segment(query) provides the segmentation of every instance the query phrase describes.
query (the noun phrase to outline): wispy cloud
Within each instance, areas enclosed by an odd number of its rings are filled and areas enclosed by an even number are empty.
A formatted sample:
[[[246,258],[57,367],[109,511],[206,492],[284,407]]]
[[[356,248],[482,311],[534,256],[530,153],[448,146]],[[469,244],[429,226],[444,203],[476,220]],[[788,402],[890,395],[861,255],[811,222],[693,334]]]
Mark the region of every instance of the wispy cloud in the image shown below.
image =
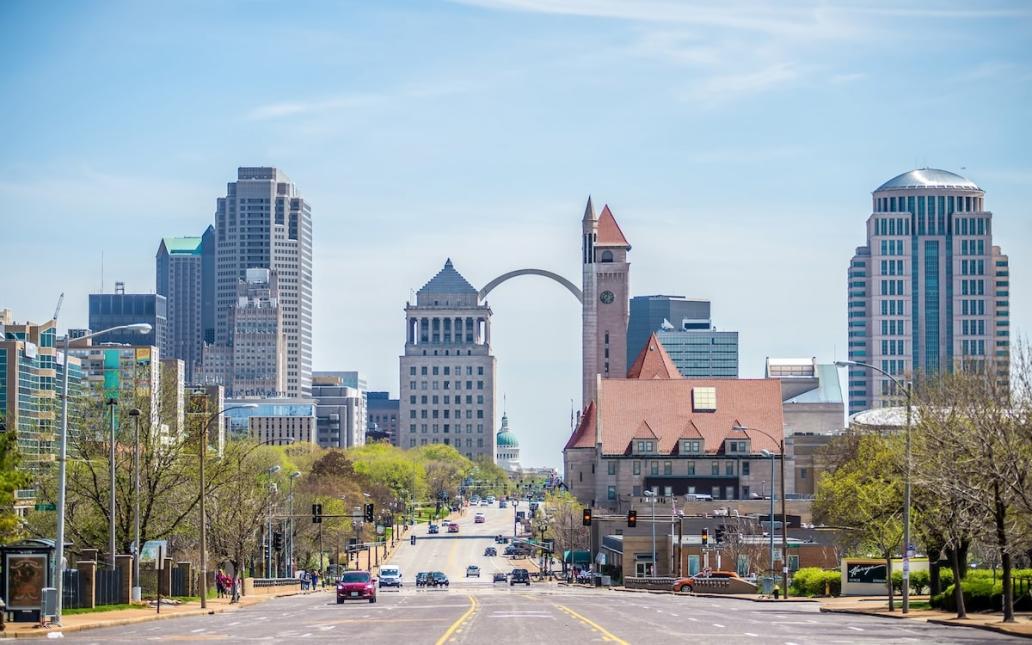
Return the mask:
[[[367,109],[387,105],[396,104],[401,101],[425,100],[451,96],[472,91],[477,85],[462,81],[446,81],[448,82],[411,84],[392,91],[376,92],[352,93],[306,100],[277,102],[258,106],[247,112],[246,117],[251,120],[270,120],[333,113],[357,109]]]

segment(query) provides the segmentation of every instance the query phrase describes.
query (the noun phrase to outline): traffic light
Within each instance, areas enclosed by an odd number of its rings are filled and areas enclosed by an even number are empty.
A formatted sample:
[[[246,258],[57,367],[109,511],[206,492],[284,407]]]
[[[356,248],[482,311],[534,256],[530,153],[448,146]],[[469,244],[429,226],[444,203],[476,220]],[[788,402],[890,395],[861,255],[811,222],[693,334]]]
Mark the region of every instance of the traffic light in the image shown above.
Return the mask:
[[[312,523],[317,524],[322,523],[322,505],[318,503],[312,503]]]
[[[703,547],[704,546],[708,545],[709,539],[709,533],[708,528],[703,528],[701,538]]]
[[[365,505],[364,510],[364,517],[365,521],[370,523],[374,521],[374,506],[371,502]]]
[[[629,510],[627,516],[627,527],[632,528],[636,527],[637,521],[637,517],[636,510]]]
[[[583,511],[582,522],[583,526],[590,526],[592,522],[592,512],[591,508],[584,508]]]
[[[280,532],[274,532],[273,537],[273,550],[277,551],[281,551],[283,548],[283,534]]]
[[[716,528],[715,536],[717,544],[722,544],[725,539],[726,530],[725,530],[724,526],[720,526]]]

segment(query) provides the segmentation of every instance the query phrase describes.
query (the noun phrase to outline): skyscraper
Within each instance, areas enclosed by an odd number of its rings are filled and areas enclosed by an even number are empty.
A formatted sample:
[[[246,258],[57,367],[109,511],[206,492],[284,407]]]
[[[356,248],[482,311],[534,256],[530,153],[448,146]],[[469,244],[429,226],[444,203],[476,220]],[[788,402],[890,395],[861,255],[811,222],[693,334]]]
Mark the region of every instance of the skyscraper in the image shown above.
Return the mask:
[[[247,269],[262,268],[275,271],[278,279],[279,299],[283,314],[283,333],[285,338],[286,394],[290,397],[308,397],[311,391],[312,353],[312,227],[310,207],[287,176],[274,167],[240,167],[237,181],[228,183],[226,197],[218,198],[216,214],[216,345],[233,345],[231,314],[237,295],[238,281],[245,279]]]
[[[456,270],[449,258],[441,270],[416,293],[416,304],[406,303],[406,351],[400,358],[399,447],[406,448],[438,443],[453,446],[468,458],[485,457],[493,461],[496,453],[494,425],[495,359],[490,353],[490,307],[479,303],[478,291]]]
[[[230,318],[233,331],[232,359],[229,368],[228,386],[235,397],[272,397],[283,396],[286,387],[284,316],[276,272],[261,268],[251,268],[246,270],[244,279],[237,283],[237,300],[232,309]]]
[[[630,300],[630,315],[627,335],[628,365],[639,353],[654,332],[682,376],[689,378],[709,377],[718,378],[738,378],[738,331],[719,331],[714,328],[710,316],[710,302],[705,300],[688,300],[680,296],[653,295],[649,296],[636,296]]]
[[[600,215],[596,215],[589,196],[582,222],[582,387],[583,407],[594,399],[597,376],[623,378],[627,370],[627,346],[629,279],[629,264],[626,256],[631,247],[606,204]]]
[[[192,384],[202,382],[201,371],[203,343],[213,343],[215,335],[215,230],[210,225],[200,237],[163,237],[156,254],[156,293],[166,298],[167,319],[166,346],[162,348],[164,356],[183,360],[186,371],[186,382]]]
[[[103,336],[103,342],[130,345],[148,345],[163,348],[167,342],[167,302],[164,296],[155,294],[141,293],[137,294],[125,293],[124,282],[115,282],[115,293],[89,294],[89,328],[95,331],[125,325],[140,323],[150,324],[152,328],[146,335],[130,330],[124,330],[108,333]]]
[[[851,360],[872,364],[894,375],[908,378],[958,368],[993,369],[1000,380],[1007,382],[1009,357],[1009,292],[1008,259],[992,242],[992,213],[984,208],[984,191],[971,181],[952,172],[927,168],[908,171],[882,184],[873,194],[873,212],[866,221],[867,245],[858,248],[848,268],[848,353]],[[848,371],[849,413],[899,403],[888,378],[855,366]]]

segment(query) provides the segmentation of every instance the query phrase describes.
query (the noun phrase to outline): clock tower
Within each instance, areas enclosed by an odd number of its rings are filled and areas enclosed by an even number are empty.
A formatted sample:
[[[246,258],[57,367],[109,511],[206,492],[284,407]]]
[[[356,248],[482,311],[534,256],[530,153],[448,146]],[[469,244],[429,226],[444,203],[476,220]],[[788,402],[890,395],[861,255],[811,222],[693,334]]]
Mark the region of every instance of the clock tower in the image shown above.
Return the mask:
[[[582,222],[583,307],[582,314],[582,407],[594,400],[597,376],[605,378],[626,378],[626,370],[629,287],[629,266],[627,255],[631,248],[607,205],[603,207],[601,214],[596,215],[589,196]]]

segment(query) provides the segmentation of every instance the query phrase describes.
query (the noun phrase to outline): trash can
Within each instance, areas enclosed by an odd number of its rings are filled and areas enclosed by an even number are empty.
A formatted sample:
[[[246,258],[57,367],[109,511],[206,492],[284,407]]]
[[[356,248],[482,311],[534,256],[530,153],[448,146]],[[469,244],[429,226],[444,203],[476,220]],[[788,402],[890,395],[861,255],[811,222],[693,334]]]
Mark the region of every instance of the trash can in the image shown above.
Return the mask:
[[[775,578],[772,576],[764,576],[759,578],[761,594],[766,595],[771,595],[773,592],[773,588],[775,584]]]

